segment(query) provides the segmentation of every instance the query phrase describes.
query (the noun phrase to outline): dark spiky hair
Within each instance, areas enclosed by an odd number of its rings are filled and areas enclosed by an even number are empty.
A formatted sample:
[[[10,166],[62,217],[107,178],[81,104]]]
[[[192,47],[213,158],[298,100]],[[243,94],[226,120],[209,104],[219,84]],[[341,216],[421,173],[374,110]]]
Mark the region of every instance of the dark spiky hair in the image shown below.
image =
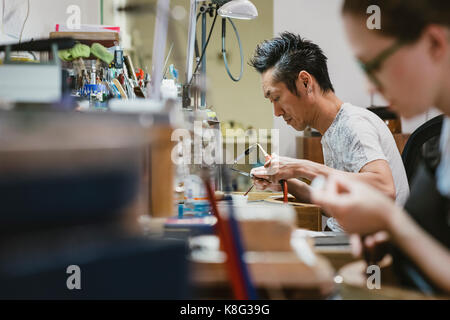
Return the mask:
[[[323,92],[335,91],[330,80],[327,67],[327,58],[323,53],[320,47],[308,40],[301,38],[301,36],[288,32],[282,32],[279,37],[264,41],[257,46],[255,53],[249,64],[256,69],[259,73],[263,73],[269,69],[274,68],[273,79],[277,82],[283,82],[292,93],[298,95],[296,83],[299,73],[303,70],[308,72],[315,78]]]

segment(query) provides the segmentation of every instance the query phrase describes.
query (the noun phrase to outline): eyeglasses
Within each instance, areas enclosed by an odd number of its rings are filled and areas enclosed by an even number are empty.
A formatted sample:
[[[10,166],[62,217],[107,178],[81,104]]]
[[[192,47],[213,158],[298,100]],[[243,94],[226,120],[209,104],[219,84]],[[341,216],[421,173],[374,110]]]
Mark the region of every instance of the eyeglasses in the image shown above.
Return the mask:
[[[359,64],[369,78],[377,88],[381,88],[382,86],[380,81],[375,77],[374,72],[379,70],[386,59],[396,52],[396,51],[406,43],[399,41],[384,50],[373,59],[366,63],[359,61]]]

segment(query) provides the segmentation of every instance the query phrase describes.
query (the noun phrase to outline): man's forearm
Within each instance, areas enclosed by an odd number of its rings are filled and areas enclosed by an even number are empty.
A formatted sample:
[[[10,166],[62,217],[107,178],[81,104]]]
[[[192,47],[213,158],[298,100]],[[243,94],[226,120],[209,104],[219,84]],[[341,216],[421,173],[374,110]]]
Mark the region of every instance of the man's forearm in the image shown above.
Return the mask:
[[[346,172],[332,168],[322,164],[307,160],[300,160],[294,165],[296,166],[295,171],[297,178],[305,178],[311,181],[315,179],[319,175],[327,177],[331,174],[340,174],[348,177],[368,184],[376,188],[391,198],[395,200],[396,195],[394,182],[384,177],[384,176],[379,173],[375,172],[357,172],[359,173]]]
[[[297,199],[302,202],[309,203],[311,202],[310,193],[310,187],[305,183],[296,179],[289,179],[288,182],[288,192],[294,196]]]
[[[389,181],[388,179],[384,180],[382,175],[372,172],[367,172],[353,173],[343,172],[347,175],[352,178],[356,179],[360,181],[368,184],[372,186],[380,191],[390,198],[394,200],[396,199],[396,192],[395,185],[393,179]]]
[[[318,175],[322,175],[326,177],[331,173],[334,171],[338,171],[322,164],[307,160],[299,160],[299,161],[295,163],[295,172],[297,177],[301,178],[305,178],[311,181],[315,179]]]

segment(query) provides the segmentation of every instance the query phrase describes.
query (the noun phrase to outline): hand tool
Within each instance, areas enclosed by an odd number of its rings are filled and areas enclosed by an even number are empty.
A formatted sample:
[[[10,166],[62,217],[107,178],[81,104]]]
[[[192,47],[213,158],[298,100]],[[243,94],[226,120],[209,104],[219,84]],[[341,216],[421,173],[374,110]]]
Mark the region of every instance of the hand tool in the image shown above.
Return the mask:
[[[257,143],[252,145],[234,160],[234,164],[238,164],[236,163],[243,157],[249,155],[250,151],[254,149],[255,148],[259,148],[262,152],[264,154],[265,160],[266,162],[270,160],[271,156],[265,151],[259,143]],[[283,201],[284,203],[288,203],[288,188],[287,181],[284,179],[279,181],[280,184],[283,192]],[[233,170],[247,176],[255,179],[259,179],[271,183],[271,181],[267,179],[256,177],[254,176],[249,173],[245,172],[232,168],[231,169]],[[245,197],[249,192],[254,186],[254,183],[247,191],[244,195]]]

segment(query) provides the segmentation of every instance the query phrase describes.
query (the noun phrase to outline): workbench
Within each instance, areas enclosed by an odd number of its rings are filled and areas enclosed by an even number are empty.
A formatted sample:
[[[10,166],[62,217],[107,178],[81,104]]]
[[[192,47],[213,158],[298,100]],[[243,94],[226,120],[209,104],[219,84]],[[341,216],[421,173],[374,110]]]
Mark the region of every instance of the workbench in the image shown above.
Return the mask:
[[[389,271],[389,262],[384,262],[380,264],[383,274],[382,290],[369,290],[366,285],[367,277],[366,271],[367,265],[361,258],[353,256],[350,242],[347,236],[341,233],[315,231],[303,229],[295,229],[291,234],[292,251],[245,251],[244,258],[251,278],[260,299],[433,299],[437,297],[428,297],[415,291],[402,289],[393,280],[393,275]],[[233,299],[233,295],[228,274],[225,265],[225,253],[221,251],[219,238],[213,234],[189,238],[190,250],[189,260],[191,285],[193,298],[200,299]],[[164,224],[167,218],[151,218],[146,216],[141,218],[140,224],[146,232],[154,237],[164,237]],[[273,207],[284,205],[263,200],[267,195],[256,193],[249,197],[249,205]],[[309,257],[314,256],[314,263],[310,264]]]
[[[315,246],[313,238],[300,240],[302,236],[297,232],[292,232],[292,241],[295,237],[299,246],[298,251],[304,252],[309,250],[304,246],[307,242],[315,261],[314,265],[309,265],[302,260],[294,250],[288,251],[247,251],[244,258],[247,263],[252,280],[258,292],[258,297],[273,299],[320,299],[332,297],[336,292],[334,278],[336,270],[343,265],[354,260],[351,254],[351,249],[348,243],[339,245],[334,243],[328,245],[322,241],[320,245]],[[191,279],[195,297],[201,299],[231,299],[232,295],[227,272],[224,264],[225,255],[219,248],[219,240],[215,235],[190,238],[190,247],[198,249],[191,252],[190,261]],[[142,223],[148,233],[163,235],[163,231],[165,219],[161,218],[150,218],[146,217]],[[284,204],[264,200],[267,195],[256,193],[249,196],[248,206],[257,208],[259,206],[271,207],[284,206]],[[300,229],[304,232],[311,232],[316,235],[327,235],[331,237],[336,234]],[[268,242],[260,246],[270,245],[271,239],[259,234],[258,238]],[[320,207],[314,206],[318,210],[320,214]],[[312,207],[306,207],[308,212]],[[296,214],[301,214],[301,208]]]

